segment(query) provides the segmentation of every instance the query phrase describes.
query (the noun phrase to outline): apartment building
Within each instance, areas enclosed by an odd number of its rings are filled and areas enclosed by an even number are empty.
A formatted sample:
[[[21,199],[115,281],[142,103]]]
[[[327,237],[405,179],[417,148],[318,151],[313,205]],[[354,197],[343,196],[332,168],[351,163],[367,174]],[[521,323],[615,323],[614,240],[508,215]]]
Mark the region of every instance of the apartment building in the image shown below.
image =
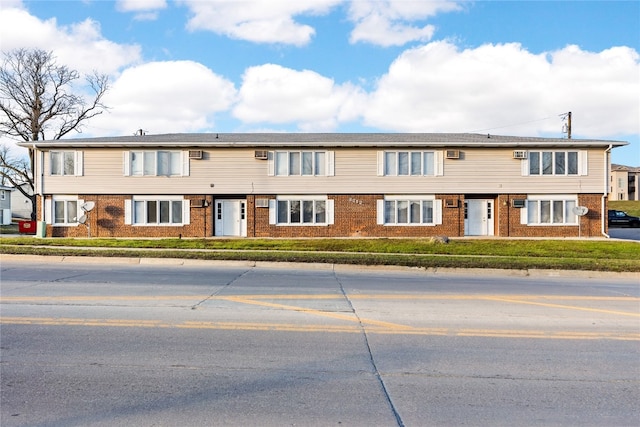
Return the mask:
[[[34,150],[38,219],[43,236],[110,237],[390,237],[465,236],[546,237],[602,236],[606,231],[607,195],[609,191],[610,150],[628,143],[619,141],[518,137],[483,134],[307,133],[233,133],[229,134],[173,134],[39,141],[20,144]]]

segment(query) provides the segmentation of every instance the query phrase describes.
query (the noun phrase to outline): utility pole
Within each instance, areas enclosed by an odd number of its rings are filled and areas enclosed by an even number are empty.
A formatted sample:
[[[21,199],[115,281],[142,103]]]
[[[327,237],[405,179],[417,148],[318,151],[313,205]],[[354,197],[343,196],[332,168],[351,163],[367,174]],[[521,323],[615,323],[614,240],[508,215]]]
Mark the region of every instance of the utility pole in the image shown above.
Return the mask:
[[[563,128],[563,132],[567,132],[567,138],[571,140],[572,124],[572,112],[567,112],[569,113],[561,114],[561,117],[564,121],[566,118],[567,122]]]

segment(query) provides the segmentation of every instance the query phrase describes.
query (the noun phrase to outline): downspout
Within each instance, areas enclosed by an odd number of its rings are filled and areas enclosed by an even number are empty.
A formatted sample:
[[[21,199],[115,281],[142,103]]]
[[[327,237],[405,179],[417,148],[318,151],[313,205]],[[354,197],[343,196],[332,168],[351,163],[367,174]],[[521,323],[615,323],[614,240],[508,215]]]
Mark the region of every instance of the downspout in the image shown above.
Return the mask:
[[[46,215],[44,189],[44,152],[40,151],[39,162],[38,166],[40,179],[40,184],[38,187],[38,192],[40,196],[41,204],[41,221],[46,221]]]
[[[606,221],[608,220],[608,213],[605,208],[606,203],[606,199],[608,195],[609,181],[609,154],[613,147],[611,143],[604,153],[604,186],[603,195],[601,201],[601,210],[602,214],[601,219],[601,234],[607,238],[611,237],[607,234],[605,232]]]
[[[44,205],[44,201],[42,197],[42,193],[43,181],[42,183],[43,176],[41,172],[43,168],[42,161],[42,153],[38,151],[35,143],[31,143],[33,155],[32,154],[33,162],[33,169],[34,191],[34,195],[40,196],[40,220],[44,221],[45,212]]]

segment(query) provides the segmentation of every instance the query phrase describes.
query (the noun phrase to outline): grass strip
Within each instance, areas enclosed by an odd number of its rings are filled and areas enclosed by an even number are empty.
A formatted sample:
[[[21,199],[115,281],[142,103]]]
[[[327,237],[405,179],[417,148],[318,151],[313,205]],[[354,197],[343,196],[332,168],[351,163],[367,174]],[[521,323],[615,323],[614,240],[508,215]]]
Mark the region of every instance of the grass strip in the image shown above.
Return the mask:
[[[640,258],[628,259],[612,259],[555,257],[501,256],[430,254],[410,254],[294,251],[210,250],[181,250],[169,249],[161,250],[110,248],[95,249],[64,247],[17,246],[2,244],[0,248],[0,253],[65,256],[129,257],[142,258],[170,258],[216,260],[238,260],[284,262],[317,263],[347,264],[354,265],[387,265],[426,268],[484,268],[507,269],[541,269],[574,270],[625,272],[640,272]]]

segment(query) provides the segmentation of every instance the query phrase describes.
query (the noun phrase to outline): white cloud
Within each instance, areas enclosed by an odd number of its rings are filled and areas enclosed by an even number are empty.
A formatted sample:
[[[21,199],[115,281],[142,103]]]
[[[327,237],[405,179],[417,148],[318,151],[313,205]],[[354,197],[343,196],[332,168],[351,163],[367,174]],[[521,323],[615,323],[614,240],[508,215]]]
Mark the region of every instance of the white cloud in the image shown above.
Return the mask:
[[[181,0],[190,10],[193,14],[187,25],[190,30],[207,30],[233,38],[259,43],[280,43],[300,46],[307,45],[315,33],[315,29],[310,26],[295,21],[294,17],[300,15],[315,15],[327,13],[331,8],[345,0],[298,0],[294,1],[278,0],[212,0],[208,1],[194,0]]]
[[[56,19],[41,20],[22,9],[3,9],[0,15],[0,38],[2,42],[1,51],[5,52],[19,48],[36,48],[54,52],[58,64],[65,65],[82,73],[89,73],[96,69],[101,72],[114,75],[120,68],[140,60],[140,47],[136,45],[119,45],[104,38],[101,34],[100,25],[95,21],[88,19],[76,24],[68,26],[58,26]]]
[[[162,9],[166,8],[167,4],[165,0],[116,0],[116,6],[117,10],[125,12],[135,12]]]
[[[158,19],[158,10],[167,8],[167,4],[165,0],[117,0],[116,5],[116,10],[123,12],[137,12],[133,18],[137,21],[153,21]]]
[[[350,39],[351,43],[365,42],[383,46],[400,46],[412,41],[429,41],[433,36],[436,27],[430,25],[419,27],[411,23],[422,21],[438,13],[459,10],[461,6],[455,1],[417,1],[395,0],[351,0],[348,17],[355,23],[355,27],[351,34]]]
[[[600,137],[614,134],[637,133],[640,127],[640,107],[637,96],[640,91],[638,53],[629,48],[612,48],[599,53],[584,52],[573,45],[549,54],[534,55],[518,44],[484,45],[473,49],[459,50],[455,45],[445,42],[434,42],[418,48],[408,50],[396,59],[370,96],[364,116],[367,125],[393,131],[412,132],[465,132],[489,129],[501,129],[498,133],[534,135],[548,133],[560,135],[562,124],[557,114],[570,111],[574,114],[573,134]]]
[[[217,75],[201,64],[191,61],[174,61],[172,62],[152,62],[125,70],[106,95],[104,102],[110,108],[109,112],[92,119],[87,131],[98,135],[111,134],[131,134],[138,129],[143,129],[153,134],[210,131],[213,126],[213,114],[230,109],[236,94],[233,83]]]
[[[271,64],[248,68],[243,77],[243,83],[239,93],[239,102],[234,111],[234,116],[247,123],[257,123],[278,124],[295,123],[301,131],[328,131],[335,130],[339,123],[357,119],[365,95],[360,89],[348,83],[340,86],[330,79],[308,70],[298,71]]]
[[[17,8],[20,9],[24,7],[22,1],[23,0],[2,0],[2,2],[0,2],[0,10]]]

